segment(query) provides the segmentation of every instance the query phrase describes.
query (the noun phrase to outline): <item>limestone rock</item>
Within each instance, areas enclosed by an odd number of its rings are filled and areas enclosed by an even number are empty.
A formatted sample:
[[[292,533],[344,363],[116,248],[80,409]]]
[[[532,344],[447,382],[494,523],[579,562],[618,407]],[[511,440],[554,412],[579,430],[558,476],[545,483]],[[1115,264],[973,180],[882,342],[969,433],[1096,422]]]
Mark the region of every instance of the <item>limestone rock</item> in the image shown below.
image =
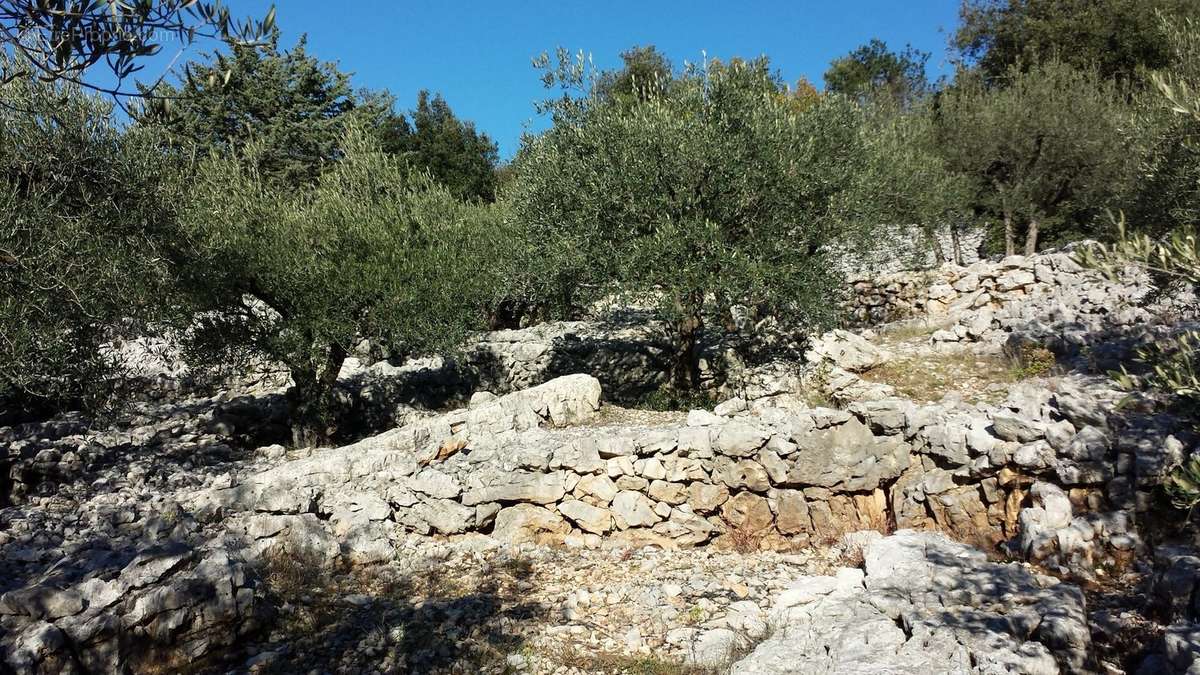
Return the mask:
[[[749,532],[759,532],[772,526],[773,518],[767,499],[761,496],[748,492],[740,492],[735,495],[721,507],[722,518],[733,527],[745,530]]]
[[[739,458],[753,456],[766,442],[771,434],[744,422],[734,421],[721,426],[715,441],[715,449],[722,454]]]
[[[462,496],[462,503],[467,506],[471,506],[487,502],[529,502],[537,504],[549,504],[559,501],[566,493],[563,475],[559,472],[546,474],[518,473],[505,474],[499,477],[496,483],[478,486],[469,486]]]
[[[596,507],[577,500],[566,500],[558,505],[558,511],[585,531],[597,534],[604,534],[612,530],[612,516],[608,510]]]
[[[570,531],[570,525],[558,514],[543,507],[529,504],[518,504],[501,510],[496,514],[492,537],[512,543],[539,539],[539,535],[564,535]]]
[[[712,513],[729,499],[730,493],[728,488],[723,485],[714,485],[702,482],[693,482],[688,489],[689,493],[688,504],[696,513]]]
[[[735,674],[800,673],[988,673],[992,672],[1059,673],[1060,663],[1072,672],[1084,672],[1090,643],[1082,595],[1078,588],[1030,573],[1020,566],[989,563],[983,553],[950,541],[941,535],[904,530],[868,544],[864,550],[865,570],[843,569],[834,577],[802,577],[776,599],[769,621],[776,627],[772,635],[731,668]]]
[[[617,527],[622,530],[633,527],[651,527],[662,519],[655,513],[653,504],[643,493],[627,490],[618,493],[614,498],[611,507],[611,511],[615,519]]]
[[[827,361],[840,368],[852,372],[863,372],[882,364],[892,358],[889,353],[877,347],[860,336],[845,330],[838,329],[825,334],[813,341],[805,358],[811,363]]]
[[[897,477],[910,463],[910,447],[898,440],[879,440],[874,437],[867,426],[855,418],[846,423],[822,430],[815,430],[801,437],[793,437],[799,448],[791,458],[794,462],[787,479],[788,485],[803,485],[836,488],[846,491],[870,491],[882,482]]]

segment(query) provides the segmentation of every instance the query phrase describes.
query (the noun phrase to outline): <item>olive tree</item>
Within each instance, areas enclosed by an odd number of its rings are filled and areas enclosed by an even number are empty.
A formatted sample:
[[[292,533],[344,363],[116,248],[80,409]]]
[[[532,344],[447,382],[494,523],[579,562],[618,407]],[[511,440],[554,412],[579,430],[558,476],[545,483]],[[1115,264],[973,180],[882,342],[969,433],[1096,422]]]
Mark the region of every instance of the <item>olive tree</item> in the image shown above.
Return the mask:
[[[9,60],[0,65],[0,81],[19,79],[69,82],[118,97],[140,97],[148,95],[147,89],[122,88],[122,83],[143,68],[143,58],[159,53],[168,40],[185,47],[200,39],[219,39],[227,42],[246,43],[258,40],[273,29],[275,13],[273,6],[262,20],[234,18],[223,2],[191,0],[56,0],[1,0],[0,5],[0,42],[6,53],[20,56],[20,60]],[[83,78],[90,69],[97,66],[108,69],[119,83],[109,88],[88,82]]]
[[[1079,256],[1081,262],[1113,278],[1121,276],[1131,265],[1144,270],[1160,283],[1182,284],[1194,289],[1200,282],[1200,249],[1195,232],[1195,222],[1176,228],[1168,237],[1154,238],[1143,232],[1129,232],[1122,217],[1118,222],[1117,238],[1110,244],[1099,244],[1083,249]],[[1187,329],[1151,343],[1136,352],[1132,372],[1125,365],[1114,375],[1118,383],[1129,389],[1144,389],[1158,394],[1179,407],[1195,424],[1200,418],[1200,331]],[[1179,73],[1154,75],[1153,82],[1163,100],[1172,112],[1184,120],[1200,124],[1200,82],[1192,71]],[[1163,484],[1173,502],[1181,508],[1192,509],[1200,504],[1200,456],[1193,455],[1189,460],[1173,470]],[[1192,162],[1197,163],[1197,156],[1192,154]]]
[[[112,101],[88,94],[74,84],[12,79],[0,85],[0,407],[9,411],[102,402],[115,378],[120,375],[120,364],[105,357],[100,348],[120,329],[160,319],[171,309],[168,256],[164,246],[173,222],[178,182],[173,179],[174,168],[143,129],[123,130],[112,120]],[[19,67],[5,59],[0,68]]]
[[[200,163],[182,219],[186,244],[181,282],[192,294],[209,330],[194,330],[199,342],[259,353],[286,364],[295,384],[289,392],[296,443],[316,443],[336,433],[334,386],[345,358],[356,343],[364,338],[419,353],[455,347],[469,330],[480,327],[491,281],[473,260],[480,247],[475,238],[483,207],[460,202],[449,191],[395,157],[381,151],[367,132],[353,128],[342,142],[345,156],[322,175],[314,189],[296,191],[278,187],[260,174],[252,145],[249,160],[215,156]]]
[[[875,101],[868,109],[861,130],[866,161],[841,200],[840,212],[850,219],[877,224],[871,230],[891,228],[901,230],[902,237],[920,245],[909,251],[887,251],[889,255],[916,254],[913,265],[920,265],[925,258],[923,252],[932,251],[935,260],[942,262],[963,261],[959,235],[962,227],[973,218],[971,206],[974,195],[974,183],[969,176],[955,170],[938,152],[935,118],[928,102],[912,104],[904,110],[895,102],[884,99]],[[953,250],[943,250],[937,234],[949,230]]]
[[[979,78],[964,76],[939,98],[940,152],[953,170],[972,176],[980,184],[985,206],[1003,219],[1006,254],[1016,253],[1018,233],[1024,229],[1024,253],[1035,253],[1042,234],[1057,235],[1069,226],[1081,225],[1110,205],[1109,198],[1129,176],[1133,165],[1123,131],[1129,115],[1117,86],[1101,79],[1094,71],[1077,69],[1054,59],[1023,70],[1015,66],[1009,69],[1005,86],[990,86]]]
[[[1131,222],[1137,223],[1140,230],[1160,234],[1200,222],[1200,120],[1189,114],[1178,114],[1184,105],[1187,92],[1200,89],[1200,31],[1197,24],[1190,21],[1164,27],[1166,43],[1174,60],[1170,68],[1155,73],[1149,79],[1167,87],[1174,100],[1164,97],[1162,89],[1155,87],[1138,95],[1135,107],[1137,114],[1132,129],[1142,163],[1140,175],[1132,187],[1132,198],[1127,211]]]
[[[737,302],[767,308],[790,320],[816,325],[833,320],[833,279],[823,246],[843,232],[834,207],[861,164],[860,110],[842,97],[826,97],[799,114],[764,67],[736,62],[713,71],[690,66],[667,88],[634,105],[613,105],[592,94],[584,59],[573,62],[562,61],[548,79],[580,94],[555,99],[546,106],[554,126],[538,138],[527,138],[517,162],[518,181],[512,195],[514,213],[526,224],[549,274],[542,289],[565,306],[604,292],[655,300],[671,321],[675,355],[672,380],[678,388],[696,388],[700,378],[700,342],[707,318]]]

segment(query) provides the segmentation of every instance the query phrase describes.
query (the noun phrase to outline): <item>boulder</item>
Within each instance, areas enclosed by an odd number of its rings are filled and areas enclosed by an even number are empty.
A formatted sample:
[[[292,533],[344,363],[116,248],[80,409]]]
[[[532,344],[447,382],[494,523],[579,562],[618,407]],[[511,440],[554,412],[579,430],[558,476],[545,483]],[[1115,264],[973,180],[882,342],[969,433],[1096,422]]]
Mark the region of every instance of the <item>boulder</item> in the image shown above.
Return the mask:
[[[734,420],[720,427],[713,448],[718,452],[728,456],[741,458],[753,456],[768,440],[770,433],[744,422]]]
[[[611,511],[615,519],[617,527],[622,530],[633,527],[649,527],[662,520],[654,510],[654,504],[643,493],[627,490],[619,492],[614,498],[611,507]]]
[[[768,620],[775,630],[748,655],[734,664],[731,672],[739,675],[790,673],[963,673],[1014,672],[1042,674],[1086,671],[1090,639],[1081,591],[1077,587],[1032,573],[1019,565],[987,562],[986,554],[933,533],[906,530],[868,543],[863,550],[865,569],[842,569],[833,577],[802,577],[776,598]]]
[[[787,476],[788,486],[816,486],[856,492],[874,490],[880,483],[896,478],[910,463],[910,447],[899,439],[877,439],[866,425],[855,417],[844,423],[824,429],[815,429],[803,435],[791,438],[799,448],[790,458],[794,463]]]
[[[712,513],[729,499],[730,493],[729,489],[723,485],[717,485],[701,482],[693,482],[688,489],[689,496],[687,503],[695,512],[705,514]]]
[[[475,486],[471,484],[462,496],[462,502],[466,507],[488,502],[528,502],[538,504],[549,504],[559,501],[566,493],[563,474],[559,472],[542,474],[513,472],[496,476],[493,484]]]
[[[722,506],[721,511],[722,519],[726,521],[730,526],[750,532],[759,532],[771,527],[773,522],[773,516],[767,499],[763,497],[750,492],[740,492],[735,495]]]
[[[762,465],[752,460],[744,459],[739,461],[727,463],[720,472],[720,480],[731,489],[735,490],[743,488],[758,492],[764,492],[770,488],[770,480],[767,472]]]
[[[865,372],[891,359],[890,353],[876,346],[857,334],[841,329],[837,329],[814,339],[805,357],[807,361],[814,364],[828,362],[837,367],[850,372]]]
[[[575,488],[575,493],[584,496],[588,496],[594,499],[599,503],[605,505],[609,504],[619,491],[612,479],[605,475],[589,475],[581,478]]]

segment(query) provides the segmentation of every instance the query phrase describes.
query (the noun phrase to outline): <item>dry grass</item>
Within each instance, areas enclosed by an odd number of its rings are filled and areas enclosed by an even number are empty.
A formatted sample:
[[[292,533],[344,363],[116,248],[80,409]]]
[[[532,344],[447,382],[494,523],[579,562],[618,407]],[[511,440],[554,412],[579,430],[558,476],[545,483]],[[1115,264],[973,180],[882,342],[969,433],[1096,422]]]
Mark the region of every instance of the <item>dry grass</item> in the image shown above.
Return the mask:
[[[920,357],[897,359],[872,369],[862,375],[864,380],[892,385],[899,396],[922,402],[939,401],[948,394],[956,393],[969,401],[998,403],[1007,395],[1006,388],[994,385],[1009,385],[1031,376],[1044,374],[1044,370],[1033,372],[1016,366],[1002,354],[981,355],[968,352],[926,354]]]
[[[838,558],[838,565],[842,567],[855,568],[863,568],[865,564],[864,552],[862,546],[851,546],[846,548]]]
[[[331,585],[328,567],[318,553],[306,548],[298,549],[277,545],[265,550],[258,570],[268,589],[282,598],[295,598]]]
[[[307,648],[268,666],[264,673],[296,673],[297,657],[327,672],[345,667],[336,660],[344,653],[344,646],[372,637],[403,664],[412,659],[418,672],[505,672],[505,657],[524,643],[524,629],[545,623],[544,608],[529,599],[529,584],[534,582],[539,569],[529,557],[514,556],[461,573],[446,573],[436,570],[394,573],[371,567],[340,566],[333,569],[278,547],[267,551],[258,570],[277,614],[268,629],[302,645],[339,644],[339,648],[323,652]],[[495,626],[509,621],[524,628],[498,633]]]
[[[562,667],[570,668],[589,673],[602,673],[606,675],[715,675],[721,671],[686,664],[681,661],[661,658],[653,655],[638,656],[601,652],[586,652],[577,648],[563,646],[543,654],[543,657]]]
[[[595,418],[587,426],[591,428],[596,428],[614,426],[666,426],[680,424],[686,419],[687,410],[656,410],[640,408],[630,408],[605,402]]]
[[[748,554],[757,552],[766,533],[765,531],[753,529],[744,524],[735,525],[726,520],[728,541],[731,548],[739,554]]]

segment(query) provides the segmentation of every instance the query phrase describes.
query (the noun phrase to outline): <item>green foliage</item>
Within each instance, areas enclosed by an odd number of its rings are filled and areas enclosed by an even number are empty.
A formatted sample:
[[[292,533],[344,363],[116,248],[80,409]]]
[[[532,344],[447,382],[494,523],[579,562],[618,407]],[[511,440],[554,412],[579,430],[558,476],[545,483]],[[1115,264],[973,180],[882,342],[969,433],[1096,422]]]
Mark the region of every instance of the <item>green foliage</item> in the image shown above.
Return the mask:
[[[1129,212],[1132,220],[1145,230],[1162,234],[1200,221],[1200,119],[1189,110],[1192,93],[1200,89],[1200,32],[1195,21],[1165,28],[1173,58],[1169,69],[1153,74],[1150,79],[1155,86],[1138,96],[1137,105],[1138,114],[1132,129],[1142,161],[1141,171],[1133,191]]]
[[[1057,360],[1053,352],[1043,346],[1027,342],[1020,345],[1015,354],[1011,354],[1012,366],[1011,376],[1015,380],[1020,380],[1048,375],[1057,365]]]
[[[824,76],[827,91],[862,99],[882,96],[902,106],[910,105],[924,96],[929,90],[925,67],[930,55],[908,46],[900,53],[892,52],[882,40],[873,39],[844,56],[833,60]]]
[[[188,150],[195,144],[203,154],[212,151],[240,157],[251,142],[259,144],[255,157],[260,175],[273,182],[290,187],[314,184],[319,174],[341,154],[339,143],[349,122],[357,117],[370,119],[382,114],[376,100],[359,100],[352,92],[349,75],[339,71],[333,63],[323,63],[306,52],[306,38],[302,37],[294,48],[280,52],[278,30],[261,43],[230,45],[230,54],[210,53],[207,63],[190,63],[183,81],[174,86],[164,85],[141,118],[144,122],[163,124],[169,132],[176,147]]]
[[[1079,255],[1080,262],[1114,279],[1119,278],[1129,266],[1136,266],[1167,282],[1183,283],[1194,286],[1200,282],[1200,251],[1195,234],[1190,230],[1179,230],[1164,240],[1156,240],[1145,234],[1128,232],[1123,219],[1118,222],[1118,238],[1111,244],[1099,244],[1083,250]],[[1200,377],[1197,373],[1197,362],[1200,358],[1200,333],[1187,331],[1137,350],[1134,360],[1140,372],[1133,376],[1125,367],[1113,374],[1119,383],[1129,389],[1148,389],[1163,392],[1188,408],[1193,415],[1200,411]]]
[[[1142,70],[1166,68],[1171,62],[1170,50],[1158,13],[1176,20],[1189,17],[1200,18],[1200,6],[1192,0],[964,0],[960,12],[960,24],[951,42],[964,62],[977,65],[988,78],[1006,78],[1011,67],[1027,67],[1054,57],[1080,69],[1096,68],[1103,79],[1118,79],[1137,84]]]
[[[1157,341],[1137,350],[1131,364],[1126,364],[1112,374],[1116,382],[1128,390],[1147,390],[1164,395],[1195,422],[1200,419],[1200,376],[1197,366],[1200,361],[1200,332],[1187,330]],[[1145,269],[1161,279],[1195,286],[1200,280],[1200,252],[1195,235],[1188,231],[1178,231],[1165,241],[1155,241],[1145,234],[1132,234],[1126,231],[1123,218],[1118,224],[1118,238],[1110,245],[1097,245],[1084,250],[1079,254],[1080,262],[1113,278],[1120,276],[1131,265]],[[1194,455],[1170,473],[1164,486],[1173,503],[1180,508],[1190,509],[1200,502],[1200,456]],[[1173,93],[1180,105],[1180,111],[1197,115],[1196,98],[1185,98],[1177,91]]]
[[[658,96],[669,86],[673,76],[672,62],[653,45],[633,47],[620,54],[624,66],[618,71],[608,71],[600,74],[596,82],[596,95],[603,100],[624,105],[631,105]]]
[[[418,95],[417,107],[406,115],[388,115],[380,126],[379,133],[382,147],[385,151],[403,156],[415,165],[425,168],[440,182],[448,187],[458,197],[469,200],[495,201],[497,185],[496,167],[498,159],[498,146],[487,135],[476,131],[472,123],[458,119],[440,94],[430,97],[429,92],[422,90]]]
[[[1123,216],[1117,223],[1117,239],[1111,244],[1098,244],[1082,251],[1079,255],[1082,262],[1112,278],[1118,278],[1128,265],[1135,265],[1162,277],[1172,278],[1191,284],[1200,283],[1200,252],[1194,232],[1188,229],[1178,230],[1164,240],[1153,239],[1145,233],[1132,233],[1128,231]]]
[[[658,411],[688,411],[696,409],[710,409],[722,401],[716,399],[708,392],[692,390],[683,390],[667,385],[646,393],[633,403],[632,407],[639,409]]]
[[[1077,69],[1054,59],[1025,70],[1011,67],[1004,88],[988,87],[981,79],[964,76],[939,98],[939,149],[952,170],[968,175],[976,182],[981,208],[1004,219],[1007,253],[1016,252],[1015,238],[1020,225],[1024,223],[1026,255],[1035,252],[1042,232],[1052,239],[1088,230],[1101,206],[1132,175],[1133,159],[1122,132],[1130,116],[1117,86],[1100,79],[1096,72]]]
[[[1169,474],[1164,481],[1164,488],[1173,504],[1177,508],[1190,511],[1200,504],[1200,456],[1193,456]]]
[[[902,112],[891,100],[882,100],[869,107],[860,131],[866,160],[840,201],[839,211],[858,222],[877,224],[875,228],[894,227],[908,229],[915,228],[926,248],[909,252],[915,256],[933,248],[938,260],[950,260],[953,252],[941,251],[935,235],[938,228],[948,224],[955,229],[972,219],[971,204],[975,188],[969,176],[953,170],[944,157],[939,154],[937,129],[932,111],[925,102]]]
[[[381,151],[367,133],[354,127],[340,143],[345,156],[321,177],[313,191],[277,188],[258,170],[257,145],[247,147],[248,162],[216,156],[201,162],[184,219],[188,247],[182,281],[209,318],[207,328],[196,333],[234,348],[250,349],[287,364],[294,380],[293,401],[299,423],[297,442],[322,441],[334,432],[332,389],[346,353],[362,338],[415,352],[451,349],[482,322],[480,309],[493,284],[492,276],[478,266],[482,254],[476,235],[490,211],[461,202],[425,174],[413,171],[401,160]]]
[[[100,401],[119,365],[102,356],[98,348],[122,326],[135,327],[157,318],[163,309],[168,268],[161,240],[173,221],[171,205],[175,201],[173,168],[146,135],[138,131],[124,133],[112,122],[112,104],[83,93],[78,86],[15,79],[0,85],[0,400],[11,406]]]
[[[519,181],[512,194],[515,215],[529,226],[546,270],[542,288],[563,309],[597,295],[614,292],[658,303],[673,319],[678,358],[674,381],[679,387],[695,386],[698,376],[698,341],[706,312],[738,302],[768,308],[792,320],[815,325],[832,321],[835,310],[826,300],[834,282],[820,248],[843,233],[834,205],[858,172],[862,156],[859,109],[841,97],[827,98],[799,115],[779,93],[778,84],[761,68],[735,63],[715,71],[688,69],[664,92],[635,106],[612,105],[596,95],[558,99],[547,106],[556,124],[541,137],[528,140],[518,160]],[[588,92],[586,62],[562,60],[548,78],[576,91]]]
[[[83,83],[80,79],[89,68],[101,63],[120,81],[142,69],[139,60],[160,52],[165,37],[188,46],[198,38],[217,38],[230,42],[251,42],[273,30],[275,12],[273,7],[262,20],[236,20],[221,1],[173,0],[142,0],[135,2],[102,2],[71,0],[50,3],[39,0],[6,0],[0,7],[0,42],[8,54],[17,53],[22,59],[5,61],[0,74],[0,81],[36,78],[40,81],[73,81],[84,87],[101,88]],[[119,87],[111,92],[120,95],[137,95],[137,92],[122,92]]]

